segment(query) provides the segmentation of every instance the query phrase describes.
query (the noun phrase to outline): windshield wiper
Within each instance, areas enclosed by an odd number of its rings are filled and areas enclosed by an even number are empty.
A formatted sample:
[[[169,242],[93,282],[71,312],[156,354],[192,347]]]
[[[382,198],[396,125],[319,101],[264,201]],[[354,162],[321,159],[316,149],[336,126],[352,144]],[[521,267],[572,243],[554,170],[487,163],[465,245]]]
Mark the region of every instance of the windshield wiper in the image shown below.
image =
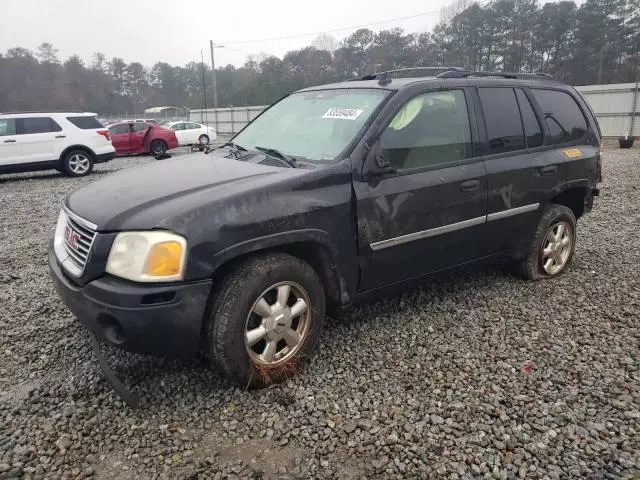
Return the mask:
[[[227,147],[231,148],[232,150],[231,152],[237,160],[241,155],[240,151],[241,152],[247,152],[247,149],[235,143],[231,142],[227,142],[223,144],[216,147],[207,148],[204,153],[208,153],[215,150]]]
[[[291,167],[295,168],[297,165],[297,161],[293,156],[286,155],[275,149],[266,147],[254,146],[255,149],[273,157],[279,158],[287,163]]]

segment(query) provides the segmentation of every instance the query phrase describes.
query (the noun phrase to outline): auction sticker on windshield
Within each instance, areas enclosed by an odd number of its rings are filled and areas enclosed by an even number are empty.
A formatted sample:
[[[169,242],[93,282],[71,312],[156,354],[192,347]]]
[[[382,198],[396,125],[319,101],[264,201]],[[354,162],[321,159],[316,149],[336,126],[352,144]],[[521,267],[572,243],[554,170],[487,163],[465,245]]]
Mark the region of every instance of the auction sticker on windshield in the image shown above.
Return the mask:
[[[333,119],[341,119],[354,120],[358,118],[364,111],[359,109],[343,108],[330,108],[323,116],[322,118]]]

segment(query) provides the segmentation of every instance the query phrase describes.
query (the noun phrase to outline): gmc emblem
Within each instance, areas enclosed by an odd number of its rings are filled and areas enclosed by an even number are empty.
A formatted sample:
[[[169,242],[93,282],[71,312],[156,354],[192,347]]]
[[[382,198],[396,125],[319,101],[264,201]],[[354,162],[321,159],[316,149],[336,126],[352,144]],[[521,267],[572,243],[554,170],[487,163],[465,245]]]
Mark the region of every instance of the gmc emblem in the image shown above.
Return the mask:
[[[73,250],[78,250],[79,245],[80,235],[76,232],[72,230],[68,225],[65,229],[64,236],[67,243]]]

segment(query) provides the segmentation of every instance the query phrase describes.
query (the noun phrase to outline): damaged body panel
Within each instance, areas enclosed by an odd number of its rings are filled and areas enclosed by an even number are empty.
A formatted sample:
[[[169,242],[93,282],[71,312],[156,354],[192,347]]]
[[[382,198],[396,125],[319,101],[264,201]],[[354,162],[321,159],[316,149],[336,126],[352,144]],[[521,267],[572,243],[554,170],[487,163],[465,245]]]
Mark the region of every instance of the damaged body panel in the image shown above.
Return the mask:
[[[209,345],[222,368],[240,383],[266,386],[265,368],[286,365],[285,375],[317,340],[326,307],[339,309],[370,298],[374,294],[432,273],[498,255],[521,260],[529,278],[551,278],[562,272],[573,254],[576,220],[592,208],[600,175],[600,138],[597,124],[583,100],[569,87],[545,77],[518,78],[516,74],[474,75],[455,69],[435,77],[394,79],[374,76],[358,81],[311,88],[294,93],[270,107],[228,143],[205,151],[116,173],[70,193],[65,200],[49,257],[52,275],[63,300],[96,336],[126,350],[162,355],[191,354],[201,345]]]

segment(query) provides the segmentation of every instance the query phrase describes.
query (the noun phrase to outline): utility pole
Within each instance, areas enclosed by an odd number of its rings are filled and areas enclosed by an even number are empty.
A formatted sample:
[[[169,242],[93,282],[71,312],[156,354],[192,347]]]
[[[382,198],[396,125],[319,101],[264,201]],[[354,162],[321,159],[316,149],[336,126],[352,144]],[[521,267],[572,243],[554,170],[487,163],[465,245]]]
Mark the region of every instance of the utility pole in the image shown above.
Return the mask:
[[[218,129],[218,114],[217,110],[218,106],[217,92],[216,73],[215,63],[214,50],[216,46],[211,39],[210,41],[210,50],[211,58],[212,74],[213,84],[214,106],[215,130],[217,133]]]
[[[214,104],[214,108],[218,108],[217,96],[216,73],[215,65],[214,50],[215,45],[214,44],[212,40],[210,40],[210,46],[211,62],[212,70],[213,84]]]

